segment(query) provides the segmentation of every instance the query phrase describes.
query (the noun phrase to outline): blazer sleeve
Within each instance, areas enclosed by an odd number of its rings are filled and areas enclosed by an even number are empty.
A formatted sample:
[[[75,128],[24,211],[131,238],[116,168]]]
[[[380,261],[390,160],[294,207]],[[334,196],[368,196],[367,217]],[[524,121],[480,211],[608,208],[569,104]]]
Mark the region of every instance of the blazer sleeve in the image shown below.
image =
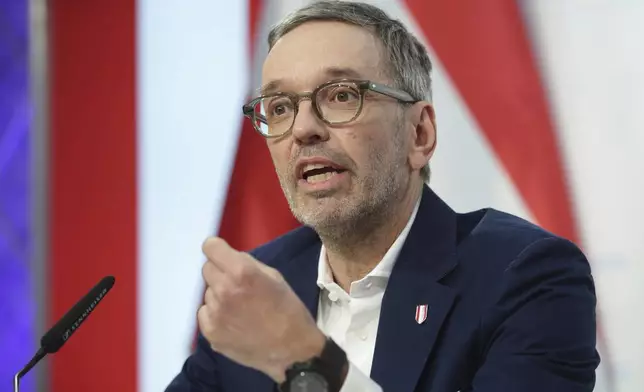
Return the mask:
[[[600,360],[596,347],[596,299],[594,283],[588,261],[581,251],[571,242],[557,238],[546,238],[538,241],[527,247],[505,270],[498,298],[492,309],[481,321],[481,329],[486,336],[487,346],[482,349],[483,363],[474,376],[472,387],[474,392],[535,392],[547,391],[592,392],[595,382],[595,372]]]
[[[165,392],[221,392],[216,355],[205,338],[199,333],[197,345],[195,352],[188,357],[183,366],[180,373],[175,377],[165,390]]]

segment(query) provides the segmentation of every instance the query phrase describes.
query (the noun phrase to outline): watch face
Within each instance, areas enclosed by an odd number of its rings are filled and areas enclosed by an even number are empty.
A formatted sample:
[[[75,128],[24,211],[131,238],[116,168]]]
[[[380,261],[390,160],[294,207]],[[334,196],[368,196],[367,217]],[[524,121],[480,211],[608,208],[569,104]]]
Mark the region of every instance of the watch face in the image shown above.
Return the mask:
[[[311,372],[301,372],[296,376],[294,377],[290,384],[289,392],[328,392],[328,385],[326,381],[322,376],[317,373]]]

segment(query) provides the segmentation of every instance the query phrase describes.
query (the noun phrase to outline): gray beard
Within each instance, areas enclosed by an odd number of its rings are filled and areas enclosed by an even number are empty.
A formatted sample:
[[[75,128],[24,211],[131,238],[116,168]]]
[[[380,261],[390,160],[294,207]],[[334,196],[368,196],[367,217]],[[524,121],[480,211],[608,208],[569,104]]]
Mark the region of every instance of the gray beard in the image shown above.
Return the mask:
[[[348,196],[354,200],[347,200],[345,204],[338,203],[340,207],[330,212],[323,211],[326,206],[315,206],[307,208],[298,202],[295,193],[289,191],[285,192],[290,209],[297,220],[304,225],[311,227],[321,238],[327,247],[345,253],[358,245],[368,245],[371,240],[378,240],[372,235],[389,222],[398,209],[405,196],[409,181],[407,170],[406,160],[405,156],[397,156],[389,162],[382,154],[374,151],[372,158],[371,176],[360,179],[359,188],[362,192]],[[335,195],[317,195],[321,197],[335,198]],[[401,151],[400,146],[395,145],[396,151]],[[377,168],[384,168],[384,171]]]

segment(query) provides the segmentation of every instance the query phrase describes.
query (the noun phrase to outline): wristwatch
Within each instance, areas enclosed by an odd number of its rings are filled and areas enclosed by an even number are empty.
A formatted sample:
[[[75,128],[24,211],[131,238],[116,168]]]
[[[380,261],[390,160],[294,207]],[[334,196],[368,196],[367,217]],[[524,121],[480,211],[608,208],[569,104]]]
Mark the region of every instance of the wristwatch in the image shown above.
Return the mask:
[[[331,338],[327,338],[325,345],[320,355],[304,362],[296,362],[286,370],[286,381],[280,385],[280,391],[285,392],[339,392],[343,384],[348,364],[346,353]]]

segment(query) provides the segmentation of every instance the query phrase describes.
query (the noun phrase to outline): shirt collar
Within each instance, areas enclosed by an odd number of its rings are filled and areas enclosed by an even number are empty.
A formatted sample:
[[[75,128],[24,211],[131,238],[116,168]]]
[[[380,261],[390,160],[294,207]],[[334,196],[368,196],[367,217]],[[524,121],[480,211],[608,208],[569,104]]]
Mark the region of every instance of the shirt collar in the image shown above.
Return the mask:
[[[368,273],[365,277],[358,282],[375,277],[381,278],[386,281],[388,281],[396,261],[417,214],[419,208],[421,197],[419,197],[406,225],[386,253],[382,259],[373,270]],[[326,250],[322,243],[318,263],[318,272],[317,285],[322,289],[329,288],[330,285],[335,284],[329,267],[327,261]]]

